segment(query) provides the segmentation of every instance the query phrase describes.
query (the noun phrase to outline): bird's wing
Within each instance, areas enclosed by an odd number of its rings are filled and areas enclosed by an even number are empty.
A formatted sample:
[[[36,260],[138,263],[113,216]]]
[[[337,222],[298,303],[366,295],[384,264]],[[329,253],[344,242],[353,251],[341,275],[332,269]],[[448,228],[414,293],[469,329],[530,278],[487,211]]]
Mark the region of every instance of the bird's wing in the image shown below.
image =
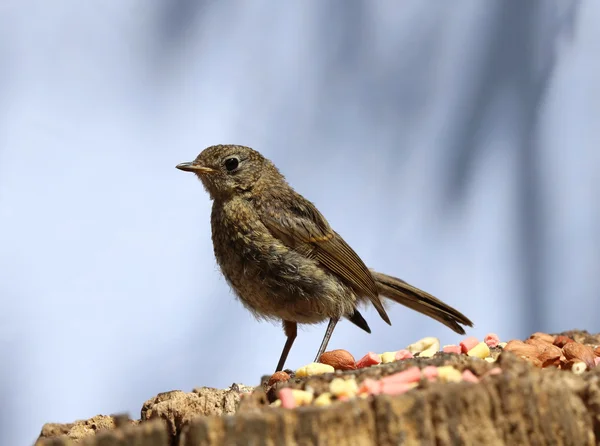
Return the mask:
[[[326,220],[313,204],[295,192],[286,199],[275,200],[270,203],[262,203],[258,211],[262,221],[272,234],[291,248],[315,260],[335,274],[348,284],[357,292],[369,298],[384,321],[390,324],[389,318],[378,295],[378,288],[369,270],[352,248],[331,228]]]

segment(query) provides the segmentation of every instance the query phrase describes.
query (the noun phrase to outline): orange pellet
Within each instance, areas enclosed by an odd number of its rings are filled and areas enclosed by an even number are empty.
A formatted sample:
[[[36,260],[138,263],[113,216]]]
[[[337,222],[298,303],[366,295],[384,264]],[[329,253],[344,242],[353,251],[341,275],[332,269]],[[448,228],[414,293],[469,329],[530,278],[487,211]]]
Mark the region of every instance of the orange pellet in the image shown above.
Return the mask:
[[[375,365],[377,365],[381,363],[381,359],[378,354],[377,354],[373,352],[369,352],[363,357],[359,360],[357,361],[355,365],[357,369],[368,367]]]
[[[413,354],[408,350],[407,349],[403,349],[398,351],[397,351],[395,355],[395,360],[401,360],[414,358]]]
[[[460,342],[461,351],[462,353],[466,353],[478,344],[479,342],[477,338],[473,336],[470,336]]]
[[[499,345],[500,340],[497,334],[493,333],[489,333],[485,336],[484,341],[488,346],[489,347],[495,347]]]

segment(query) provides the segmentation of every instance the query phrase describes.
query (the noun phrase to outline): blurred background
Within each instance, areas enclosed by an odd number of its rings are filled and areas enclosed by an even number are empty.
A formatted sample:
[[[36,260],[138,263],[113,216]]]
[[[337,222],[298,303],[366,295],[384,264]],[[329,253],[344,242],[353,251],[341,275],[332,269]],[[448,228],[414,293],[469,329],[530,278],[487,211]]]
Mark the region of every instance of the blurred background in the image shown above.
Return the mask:
[[[45,422],[69,422],[99,414],[126,412],[137,418],[143,402],[160,392],[202,386],[226,387],[235,382],[258,384],[261,375],[273,372],[285,338],[279,326],[255,321],[234,298],[214,261],[209,223],[211,202],[198,180],[173,166],[192,159],[206,146],[222,143],[248,144],[274,161],[295,189],[313,201],[370,267],[398,276],[458,307],[477,324],[468,334],[480,337],[495,331],[504,340],[539,332],[581,328],[600,332],[600,202],[596,196],[600,183],[600,1],[461,1],[445,2],[354,0],[283,2],[260,0],[163,0],[79,1],[3,0],[0,4],[0,392],[0,445],[32,444]],[[337,326],[329,348],[347,348],[358,358],[368,351],[395,351],[424,336],[439,336],[444,345],[461,339],[443,325],[395,304],[389,312],[394,326],[388,327],[371,308],[364,313],[374,333],[368,335],[346,321]],[[292,369],[312,361],[326,326],[302,329],[287,364]]]

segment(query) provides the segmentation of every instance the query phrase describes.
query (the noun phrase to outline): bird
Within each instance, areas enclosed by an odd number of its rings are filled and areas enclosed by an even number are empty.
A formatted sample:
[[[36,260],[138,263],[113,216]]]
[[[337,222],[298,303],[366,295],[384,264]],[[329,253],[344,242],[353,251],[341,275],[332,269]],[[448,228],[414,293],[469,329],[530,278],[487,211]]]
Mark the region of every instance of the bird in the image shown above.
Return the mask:
[[[315,359],[316,363],[326,350],[337,323],[344,318],[370,334],[371,330],[358,308],[372,304],[384,322],[392,324],[384,306],[384,299],[391,300],[437,320],[458,334],[465,334],[464,326],[473,327],[472,321],[463,314],[430,294],[400,279],[368,268],[359,256],[332,227],[315,205],[293,189],[276,166],[259,152],[247,146],[230,144],[206,147],[193,161],[176,164],[177,169],[196,174],[212,200],[211,227],[214,255],[224,277],[243,305],[259,320],[281,321],[286,339],[275,371],[282,371],[297,335],[298,324],[317,324],[328,320],[327,327]]]

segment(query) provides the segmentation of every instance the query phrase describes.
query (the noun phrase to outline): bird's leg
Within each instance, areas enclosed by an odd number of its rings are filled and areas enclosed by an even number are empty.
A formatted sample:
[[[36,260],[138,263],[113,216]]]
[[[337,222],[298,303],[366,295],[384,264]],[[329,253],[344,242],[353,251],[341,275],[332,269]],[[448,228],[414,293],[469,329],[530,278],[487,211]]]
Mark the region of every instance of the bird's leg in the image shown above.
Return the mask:
[[[295,322],[283,320],[283,325],[284,333],[286,334],[287,338],[286,342],[284,346],[275,372],[283,370],[286,360],[294,342],[297,336],[297,323]]]
[[[328,324],[325,334],[318,352],[314,362],[318,362],[320,357],[325,351],[333,332],[336,325],[340,318],[331,318]]]

